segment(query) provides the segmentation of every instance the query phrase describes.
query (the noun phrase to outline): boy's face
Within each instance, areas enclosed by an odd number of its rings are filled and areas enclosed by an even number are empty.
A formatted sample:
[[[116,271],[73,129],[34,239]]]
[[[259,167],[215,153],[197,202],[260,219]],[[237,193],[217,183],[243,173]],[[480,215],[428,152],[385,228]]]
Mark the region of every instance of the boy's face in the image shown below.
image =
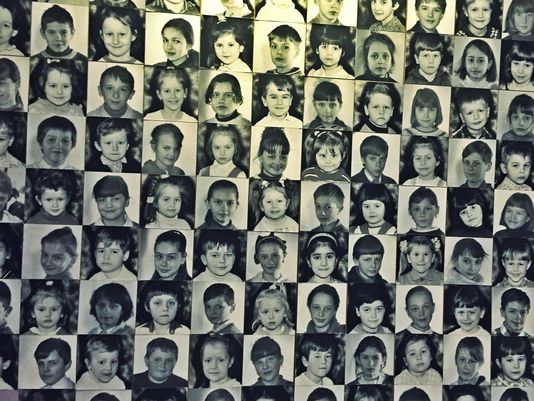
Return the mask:
[[[514,80],[519,84],[524,84],[531,80],[532,74],[534,71],[534,63],[527,61],[512,60],[510,68],[511,74]]]
[[[122,319],[122,307],[119,303],[112,302],[106,299],[101,299],[95,304],[96,320],[99,322],[103,329],[109,329],[114,327],[121,323]]]
[[[532,115],[524,113],[520,111],[516,111],[518,112],[512,114],[510,118],[510,123],[513,131],[516,135],[523,136],[527,135],[532,134],[532,130],[534,126],[534,119]]]
[[[417,292],[408,299],[406,307],[406,312],[412,321],[412,325],[419,330],[424,331],[428,330],[430,328],[430,324],[435,309],[435,305],[432,299],[428,294],[424,293],[417,293]]]
[[[480,319],[482,319],[485,313],[485,309],[478,306],[472,307],[462,307],[456,307],[454,310],[454,314],[457,322],[463,331],[470,332],[477,329],[479,324]]]
[[[38,203],[41,207],[43,211],[47,214],[51,216],[58,216],[65,211],[67,205],[69,201],[69,197],[67,193],[64,189],[60,188],[58,190],[50,189],[45,189],[40,196],[36,196],[35,198]]]
[[[41,265],[47,276],[55,276],[65,272],[71,268],[77,259],[76,255],[71,255],[67,250],[64,244],[57,242],[44,242],[42,246],[40,259]]]
[[[318,118],[322,121],[326,123],[333,123],[338,115],[340,110],[341,104],[337,99],[333,100],[314,100],[313,102],[314,108]]]
[[[472,183],[477,184],[483,182],[485,178],[486,173],[490,171],[491,167],[491,160],[489,163],[485,162],[480,154],[476,153],[472,153],[466,157],[462,161],[463,171],[465,176],[468,183]]]
[[[371,0],[371,10],[375,19],[379,22],[387,22],[391,20],[394,15],[394,11],[398,9],[399,3],[395,2],[394,4],[392,0]]]
[[[12,307],[8,305],[5,305],[5,303],[0,301],[0,327],[2,327],[7,323],[6,320],[12,310]]]
[[[375,278],[379,272],[382,264],[383,255],[379,254],[363,254],[358,257],[353,259],[353,260],[359,271],[362,275],[370,279]]]
[[[9,250],[4,243],[0,242],[0,268],[1,268],[5,265],[6,261],[10,259],[10,252]]]
[[[442,59],[441,52],[437,50],[421,50],[418,55],[416,54],[414,55],[417,65],[418,63],[420,69],[427,75],[431,75],[435,74],[438,70]]]
[[[321,20],[325,20],[333,22],[339,17],[340,12],[343,5],[343,0],[315,0],[315,4],[319,7],[319,16]]]
[[[31,313],[32,318],[35,319],[38,328],[43,331],[52,331],[56,329],[59,321],[62,316],[62,306],[60,302],[54,297],[47,297],[40,300],[35,304]]]
[[[208,249],[201,257],[202,262],[210,272],[222,278],[232,270],[235,260],[235,253],[233,248],[226,245],[220,245],[212,249]]]
[[[518,229],[522,227],[530,221],[530,218],[527,212],[524,208],[516,206],[507,206],[504,211],[504,216],[503,216],[506,227],[513,229]]]
[[[225,117],[229,116],[236,111],[238,105],[236,102],[236,98],[234,93],[230,82],[218,82],[214,84],[213,91],[211,98],[210,104],[214,112],[220,117]]]
[[[129,199],[123,194],[119,193],[114,195],[96,198],[97,207],[100,215],[103,220],[111,222],[123,218],[125,213],[125,209],[129,204]]]
[[[283,250],[280,245],[273,242],[267,242],[260,244],[256,253],[256,256],[262,268],[263,272],[269,275],[274,275],[281,267],[285,259],[285,255]]]
[[[97,266],[105,273],[112,273],[118,271],[122,267],[124,262],[128,259],[129,255],[129,251],[124,252],[118,242],[114,242],[107,246],[102,242],[97,244],[95,251],[95,257]]]
[[[388,74],[392,68],[392,56],[388,47],[386,44],[379,42],[374,42],[370,45],[367,57],[367,65],[372,75],[383,78],[386,78]],[[384,96],[383,94],[380,95]]]
[[[155,268],[162,280],[173,280],[176,276],[181,266],[185,263],[187,254],[179,251],[177,244],[169,242],[158,242],[155,247],[154,252],[154,260]]]
[[[525,373],[527,364],[527,359],[525,354],[518,355],[509,355],[496,359],[496,363],[502,371],[502,375],[507,379],[513,381],[517,381],[521,379]]]
[[[100,383],[108,383],[116,376],[119,364],[119,351],[106,352],[108,351],[100,352],[95,351],[91,353],[90,357],[85,359],[85,363],[88,369]]]
[[[333,223],[337,221],[339,213],[343,210],[343,206],[338,204],[334,199],[326,195],[320,195],[315,198],[315,214],[321,225],[325,225]]]
[[[386,364],[386,359],[379,350],[373,347],[367,347],[355,357],[357,367],[361,369],[363,377],[368,380],[372,380],[378,378]]]
[[[129,84],[122,82],[119,78],[108,76],[104,80],[102,85],[97,87],[99,95],[103,97],[104,103],[110,110],[118,112],[126,108],[128,100],[132,99],[135,92]]]
[[[66,51],[69,47],[69,45],[74,33],[74,29],[67,23],[53,22],[49,22],[40,32],[43,39],[46,41],[48,48],[55,52],[60,53]]]
[[[456,265],[456,269],[464,276],[472,280],[476,280],[479,272],[482,266],[483,258],[477,258],[472,256],[468,254],[464,254],[459,257]]]
[[[255,370],[263,384],[267,384],[275,382],[278,378],[281,367],[283,363],[283,355],[269,355],[255,361],[254,364]]]
[[[149,356],[144,358],[146,367],[147,365],[149,379],[157,383],[161,383],[168,379],[172,374],[175,366],[177,362],[177,358],[175,354],[171,352],[156,348],[152,352]]]
[[[362,161],[365,169],[371,176],[378,179],[381,175],[384,169],[387,158],[387,154],[369,154],[364,156]]]
[[[420,202],[412,202],[409,206],[409,213],[416,225],[416,229],[427,229],[432,227],[435,218],[439,212],[439,207],[435,205],[427,198],[423,198]]]
[[[504,309],[500,309],[501,316],[503,317],[505,327],[514,334],[519,333],[523,330],[526,318],[529,312],[529,306],[522,303],[518,301],[512,301],[507,303]]]
[[[456,356],[455,361],[459,378],[465,381],[469,381],[475,378],[478,374],[481,364],[481,363],[473,358],[467,348],[461,348],[458,352]]]
[[[171,134],[164,133],[159,136],[156,144],[151,146],[155,154],[156,162],[161,165],[168,169],[172,168],[178,159],[180,155],[181,151],[181,147],[177,143],[175,137]]]
[[[16,98],[19,91],[19,84],[15,83],[10,77],[6,77],[1,79],[0,80],[0,107],[3,109],[8,109],[16,104]]]
[[[434,31],[441,21],[444,15],[444,11],[441,7],[437,2],[432,0],[428,1],[422,0],[419,6],[416,10],[416,14],[422,27],[427,31]]]
[[[529,179],[530,175],[531,167],[531,157],[528,155],[513,154],[506,156],[506,162],[500,164],[501,171],[511,180],[516,184],[520,185],[525,183]]]
[[[405,350],[403,359],[406,366],[409,371],[416,376],[422,375],[430,368],[430,364],[432,359],[431,351],[427,344],[425,340],[420,340],[408,344]]]
[[[136,36],[135,34],[128,25],[124,24],[116,18],[108,17],[103,21],[101,30],[100,31],[100,35],[105,47],[108,51],[110,56],[117,58],[129,56],[132,42],[136,40]]]
[[[43,159],[49,164],[54,167],[62,165],[69,155],[73,147],[72,136],[71,132],[55,129],[49,129],[43,137],[40,147],[43,155]]]
[[[316,293],[310,303],[309,310],[311,317],[313,323],[317,329],[325,329],[331,324],[332,320],[336,317],[337,309],[335,305],[334,300],[329,294],[323,293]]]
[[[236,192],[230,189],[218,189],[213,192],[211,198],[206,201],[206,206],[211,212],[213,219],[220,224],[224,226],[229,224],[238,206],[238,201],[235,193]]]
[[[488,0],[472,0],[467,6],[462,8],[465,15],[468,19],[470,25],[479,30],[482,30],[487,27],[490,21],[492,8],[491,7],[491,2]]]
[[[14,136],[10,135],[8,131],[9,130],[4,127],[0,127],[0,156],[4,156],[7,152],[9,147],[13,144],[14,140]]]
[[[472,131],[478,132],[483,129],[487,122],[489,118],[490,114],[490,110],[487,104],[483,99],[479,99],[472,102],[465,102],[461,105],[460,110],[460,118],[465,125]]]
[[[172,27],[169,27],[164,29],[162,33],[163,49],[169,61],[174,62],[187,55],[191,47],[185,38],[182,32]]]
[[[385,94],[380,93],[376,93],[370,96],[368,104],[364,106],[365,113],[373,123],[379,127],[385,128],[392,116],[394,111],[391,97]]]
[[[291,105],[292,101],[292,96],[288,88],[280,88],[271,82],[267,86],[265,96],[262,96],[262,102],[264,106],[268,108],[270,114],[276,118],[284,118],[287,114]]]
[[[147,310],[150,314],[155,323],[162,325],[168,325],[176,316],[178,308],[178,303],[175,296],[170,294],[162,294],[151,297],[149,302]]]
[[[279,72],[285,72],[289,71],[293,67],[293,63],[295,59],[299,53],[299,45],[287,38],[274,37],[270,42],[270,53],[271,59],[273,63],[276,67]]]
[[[13,29],[13,18],[11,12],[4,7],[0,7],[0,46],[9,46],[9,40],[13,37],[17,35],[18,31]]]
[[[531,261],[520,258],[503,258],[502,261],[505,271],[507,277],[511,285],[518,285],[522,282],[525,277],[527,272],[531,265]]]
[[[113,162],[118,162],[124,158],[129,147],[127,135],[126,131],[122,128],[121,130],[109,133],[101,136],[100,141],[95,141],[94,144],[95,148],[100,151],[105,158]]]
[[[218,296],[204,302],[204,309],[206,316],[210,323],[214,325],[222,323],[230,319],[230,315],[232,314],[235,309],[235,304],[229,305],[223,296]]]
[[[72,362],[65,363],[56,350],[53,350],[46,358],[38,359],[37,364],[39,375],[42,381],[47,385],[53,385],[65,376],[65,374],[70,367]]]
[[[209,381],[214,384],[220,382],[224,383],[228,378],[228,372],[234,361],[234,358],[229,355],[228,351],[224,345],[217,343],[212,344],[207,344],[204,348],[202,358],[202,363],[204,374]]]
[[[357,316],[360,317],[362,325],[364,326],[364,331],[372,333],[377,331],[377,330],[383,321],[385,314],[385,306],[381,300],[377,300],[370,303],[365,303],[355,308]]]
[[[308,358],[302,356],[302,361],[303,365],[307,368],[308,373],[317,378],[321,379],[327,376],[331,368],[333,360],[333,356],[331,350],[325,351],[320,351],[310,350]]]

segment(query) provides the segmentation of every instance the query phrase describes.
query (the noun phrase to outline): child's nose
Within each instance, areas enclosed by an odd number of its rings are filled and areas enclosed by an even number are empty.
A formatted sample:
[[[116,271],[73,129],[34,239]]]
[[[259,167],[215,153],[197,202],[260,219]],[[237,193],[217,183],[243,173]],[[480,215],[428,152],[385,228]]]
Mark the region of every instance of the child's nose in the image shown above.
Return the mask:
[[[112,38],[112,43],[114,44],[118,44],[119,42],[119,36],[117,35],[113,35]]]

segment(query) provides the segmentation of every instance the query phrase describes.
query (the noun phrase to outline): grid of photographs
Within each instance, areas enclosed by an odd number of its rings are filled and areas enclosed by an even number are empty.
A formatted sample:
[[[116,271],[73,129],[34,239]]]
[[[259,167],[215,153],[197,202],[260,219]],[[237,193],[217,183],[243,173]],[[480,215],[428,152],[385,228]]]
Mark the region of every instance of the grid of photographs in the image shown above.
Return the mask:
[[[534,235],[534,0],[171,0],[0,0],[0,401],[534,401],[534,278],[532,262]]]

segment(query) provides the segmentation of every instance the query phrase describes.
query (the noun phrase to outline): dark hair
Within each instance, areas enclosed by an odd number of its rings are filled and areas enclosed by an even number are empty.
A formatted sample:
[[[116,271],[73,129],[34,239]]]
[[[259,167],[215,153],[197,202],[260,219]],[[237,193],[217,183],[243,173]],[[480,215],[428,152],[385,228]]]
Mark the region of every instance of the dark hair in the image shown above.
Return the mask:
[[[310,292],[307,298],[307,303],[308,309],[311,305],[316,294],[324,294],[329,296],[332,298],[336,311],[339,307],[340,303],[340,299],[339,295],[337,291],[333,286],[326,284],[322,284],[315,287]]]
[[[309,35],[309,46],[312,51],[312,58],[313,64],[311,68],[316,69],[321,69],[322,63],[318,55],[318,48],[322,45],[334,45],[340,47],[342,51],[339,63],[348,74],[354,75],[354,70],[351,64],[351,60],[354,56],[354,51],[355,47],[352,41],[354,35],[353,31],[350,27],[339,25],[326,25],[312,24]]]
[[[299,343],[300,357],[308,359],[311,351],[330,352],[335,355],[336,351],[336,337],[331,335],[319,334],[302,334],[300,345]]]
[[[493,153],[490,147],[483,141],[478,140],[471,142],[463,149],[462,154],[462,160],[474,153],[476,153],[480,155],[482,159],[485,163],[491,163],[491,159],[493,155]]]
[[[492,95],[489,90],[472,88],[458,88],[453,94],[454,103],[457,113],[461,115],[461,109],[463,104],[468,103],[479,101],[485,102],[490,111],[490,119],[494,109],[494,103]],[[459,127],[461,127],[463,123],[459,118]]]
[[[313,194],[315,201],[319,197],[324,196],[333,199],[339,208],[343,207],[344,199],[345,201],[345,196],[341,188],[337,185],[333,183],[325,183],[316,188]]]
[[[281,154],[286,155],[290,152],[290,145],[286,135],[283,128],[273,127],[266,127],[262,133],[258,151],[257,157],[261,156],[264,152],[275,153],[279,150]]]
[[[127,289],[122,284],[116,283],[107,283],[97,288],[92,294],[89,302],[90,304],[90,314],[96,318],[96,306],[99,301],[104,300],[121,305],[121,314],[120,318],[122,322],[126,321],[132,316],[133,308],[133,302]]]
[[[53,6],[49,8],[44,11],[41,17],[41,23],[40,30],[42,31],[46,30],[48,24],[55,22],[60,23],[65,23],[69,25],[71,31],[74,31],[74,24],[73,19],[70,13],[65,9],[57,5],[53,5]]]
[[[161,136],[165,134],[169,134],[172,135],[176,142],[178,148],[182,149],[183,138],[184,140],[184,135],[180,129],[180,128],[173,124],[169,123],[164,123],[156,126],[150,134],[151,138],[150,142],[152,146],[156,146]]]
[[[228,390],[224,389],[215,389],[207,395],[204,401],[235,401],[235,399],[231,393]]]
[[[507,388],[502,394],[499,400],[500,401],[528,401],[529,399],[527,392],[519,388]]]
[[[485,54],[490,64],[486,73],[486,78],[488,82],[496,81],[497,77],[497,71],[496,60],[493,52],[491,48],[485,40],[479,39],[474,39],[467,44],[464,49],[461,58],[461,62],[459,68],[455,72],[459,77],[460,79],[464,80],[468,74],[466,67],[466,61],[467,53],[471,47],[478,48],[481,52]]]
[[[225,246],[234,252],[236,262],[234,263],[237,264],[240,257],[240,249],[238,240],[237,235],[233,235],[233,233],[229,233],[228,230],[202,230],[201,231],[197,244],[197,255],[204,255],[208,250],[217,248],[223,246]]]
[[[11,306],[11,299],[12,297],[11,292],[9,288],[5,282],[1,281],[0,282],[0,303],[4,304],[3,305],[3,309],[10,310]]]
[[[499,224],[506,226],[504,218],[505,212],[507,207],[515,207],[524,209],[528,216],[529,220],[526,225],[519,229],[532,231],[534,228],[534,206],[532,201],[530,197],[525,193],[519,192],[515,192],[508,198],[503,208]]]
[[[71,362],[71,347],[67,342],[62,339],[58,338],[47,338],[38,345],[34,352],[34,358],[37,360],[42,359],[46,359],[54,350],[59,355],[65,365]]]
[[[328,81],[320,81],[314,89],[313,94],[313,101],[333,101],[337,100],[340,103],[342,103],[342,96],[341,92],[339,88],[335,83]]]
[[[164,30],[170,28],[174,29],[180,32],[184,37],[188,45],[193,46],[194,42],[194,36],[193,29],[190,23],[186,20],[182,18],[173,18],[165,23],[161,31],[162,36],[164,31]]]
[[[232,89],[233,94],[235,102],[239,105],[243,103],[243,97],[240,84],[238,79],[234,76],[230,74],[226,73],[221,73],[214,77],[209,83],[205,93],[204,99],[206,104],[211,104],[214,89],[217,83],[229,83]]]
[[[379,156],[384,155],[387,157],[389,149],[387,142],[382,138],[376,135],[369,135],[371,136],[366,136],[363,140],[360,145],[360,155],[362,159],[369,155]]]
[[[363,42],[363,52],[365,75],[373,75],[369,69],[367,61],[370,48],[372,44],[376,43],[380,43],[386,46],[390,52],[391,60],[391,69],[395,68],[395,61],[394,57],[395,49],[395,45],[391,38],[385,34],[376,32],[373,31]],[[389,75],[390,71],[387,72]]]
[[[370,234],[366,234],[358,238],[355,242],[353,246],[352,258],[357,259],[363,255],[377,255],[384,256],[384,248],[380,240],[376,237]]]
[[[512,61],[525,61],[530,63],[534,63],[534,44],[528,41],[513,41],[504,61],[504,72],[501,73],[501,81],[505,84],[512,83],[514,79],[511,73],[511,67]],[[509,8],[507,16],[512,14],[511,12],[514,1],[519,1],[527,3],[532,7],[530,0],[512,0],[512,3]],[[534,82],[534,74],[531,74],[531,83]]]
[[[93,140],[100,144],[103,136],[109,135],[120,131],[124,131],[126,135],[127,142],[131,145],[133,133],[133,126],[130,119],[108,118],[103,120],[97,125]]]
[[[410,209],[413,204],[418,203],[424,200],[426,200],[434,206],[439,207],[437,197],[434,191],[427,187],[418,187],[415,191],[411,193],[408,203]]]
[[[513,302],[517,302],[525,306],[530,310],[530,299],[528,295],[523,291],[517,288],[509,288],[501,294],[500,307],[503,311],[509,303]]]
[[[430,398],[427,393],[423,390],[419,388],[415,387],[414,387],[405,391],[400,395],[399,400],[400,401],[430,401]],[[418,0],[420,2],[425,0]]]
[[[291,26],[286,24],[276,26],[268,35],[269,43],[276,38],[285,39],[289,40],[299,45],[302,41],[301,37],[297,31]]]
[[[205,303],[208,301],[217,297],[223,297],[224,301],[230,306],[235,304],[235,298],[234,291],[228,284],[222,283],[215,283],[207,287],[203,295],[203,302]]]
[[[449,203],[451,223],[451,227],[466,227],[460,217],[460,212],[469,206],[477,204],[480,206],[483,214],[483,220],[482,225],[487,226],[487,220],[491,211],[490,212],[489,206],[481,190],[474,188],[457,188],[452,191],[452,198]]]
[[[396,350],[397,351],[397,355],[401,357],[400,359],[403,359],[405,355],[406,349],[409,345],[419,341],[424,341],[428,347],[430,351],[432,359],[434,359],[436,355],[436,348],[432,340],[431,336],[423,334],[415,334],[409,333],[401,339],[400,343]]]
[[[355,359],[368,348],[374,348],[382,355],[382,359],[387,357],[387,351],[383,340],[376,336],[372,335],[368,335],[363,338],[358,344],[355,350],[354,355]]]
[[[53,59],[42,63],[41,68],[36,70],[39,74],[38,79],[39,86],[37,92],[37,96],[46,100],[45,88],[49,73],[54,70],[69,77],[71,84],[72,93],[70,101],[72,103],[82,103],[84,95],[81,93],[85,91],[85,86],[84,77],[78,69],[74,61],[62,59],[61,60]]]
[[[532,356],[532,351],[528,337],[510,336],[497,336],[492,339],[492,357],[494,360],[498,360],[507,356],[512,355],[525,355],[527,360],[526,366],[530,367]]]
[[[129,199],[129,192],[127,184],[121,176],[113,175],[108,175],[103,177],[97,181],[93,188],[93,197],[96,199],[104,197],[115,196],[113,195],[121,194],[127,199]]]
[[[123,253],[130,252],[133,240],[132,234],[129,228],[121,227],[98,227],[95,232],[94,237],[92,244],[93,251],[97,252],[96,251],[99,244],[102,243],[106,247],[110,247],[113,243],[117,243],[120,247]]]
[[[401,182],[405,183],[405,181],[418,177],[418,173],[415,169],[413,160],[415,151],[419,147],[426,147],[431,149],[436,160],[439,164],[435,167],[434,174],[441,179],[445,179],[446,177],[445,173],[446,157],[441,140],[439,138],[427,136],[414,136],[409,137],[404,149],[404,157],[405,161],[400,174],[400,178]]]
[[[359,226],[366,223],[366,222],[363,216],[362,208],[363,202],[370,200],[374,200],[382,202],[384,204],[385,208],[384,220],[394,226],[395,220],[395,204],[394,199],[389,189],[384,184],[368,183],[363,183],[360,188],[355,197],[356,215],[353,225],[355,226]]]
[[[49,131],[53,130],[57,130],[63,132],[67,132],[71,134],[72,147],[76,147],[77,131],[75,125],[68,119],[64,117],[60,116],[52,116],[41,121],[38,126],[37,131],[37,142],[41,147],[44,139],[44,138]]]
[[[487,301],[480,290],[478,286],[470,285],[465,285],[463,286],[459,286],[458,290],[454,294],[452,300],[454,309],[459,308],[473,308],[478,307],[481,309],[486,309]]]
[[[134,91],[134,77],[124,66],[114,65],[104,70],[100,77],[99,86],[101,89],[104,84],[106,79],[110,78],[119,80],[124,83],[130,86],[130,91]]]
[[[331,389],[324,387],[318,387],[313,390],[308,396],[307,401],[321,401],[325,400],[330,401],[336,401],[337,399],[334,393]]]
[[[77,240],[71,228],[67,226],[57,229],[50,232],[46,235],[41,238],[41,247],[46,243],[58,243],[62,244],[67,252],[71,256],[77,256]]]
[[[443,116],[439,98],[435,91],[429,88],[421,88],[416,91],[412,105],[410,120],[411,127],[416,127],[417,125],[416,110],[419,108],[436,109],[436,119],[434,123],[435,128],[436,127],[443,122]]]
[[[175,342],[168,338],[159,337],[152,340],[147,344],[146,349],[145,358],[149,358],[152,353],[157,349],[165,352],[172,353],[175,357],[175,359],[178,359],[178,347]]]
[[[72,187],[71,176],[63,171],[57,170],[44,170],[43,173],[38,176],[33,185],[32,191],[34,196],[41,197],[44,191],[48,189],[56,191],[63,190],[67,193],[67,198],[70,198],[72,194]]]

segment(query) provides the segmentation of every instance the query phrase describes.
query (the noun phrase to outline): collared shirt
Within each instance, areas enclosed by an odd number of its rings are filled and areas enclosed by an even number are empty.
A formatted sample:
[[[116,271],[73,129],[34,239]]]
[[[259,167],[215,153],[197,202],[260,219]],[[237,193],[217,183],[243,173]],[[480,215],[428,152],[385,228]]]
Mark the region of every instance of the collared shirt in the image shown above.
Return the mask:
[[[27,168],[44,169],[59,169],[59,170],[63,169],[72,170],[77,169],[77,168],[70,164],[66,160],[61,164],[58,166],[53,166],[48,163],[43,159],[40,160],[27,166]]]
[[[442,385],[442,377],[435,369],[431,368],[421,376],[415,376],[405,368],[400,374],[395,377],[395,384],[400,385]]]
[[[127,162],[126,157],[124,157],[120,160],[115,162],[105,158],[103,154],[101,154],[100,159],[101,163],[104,165],[109,167],[111,171],[117,173],[121,173],[123,169],[123,168],[122,164],[126,164]]]
[[[274,118],[269,114],[262,119],[255,125],[262,126],[282,128],[302,128],[302,122],[298,119],[288,114],[282,119]]]
[[[43,389],[74,389],[75,385],[73,381],[64,375],[61,379],[54,383],[50,385],[46,385],[41,388]]]
[[[525,191],[531,191],[532,189],[529,185],[525,183],[521,184],[514,183],[507,175],[499,185],[498,185],[496,189],[503,190]]]
[[[316,385],[325,386],[330,386],[334,385],[333,381],[328,377],[325,377],[321,379],[319,383],[316,383],[311,380],[304,372],[300,375],[295,378],[295,385],[299,385],[318,386]]]
[[[125,215],[125,223],[122,225],[120,226],[125,227],[134,227],[138,225],[132,221],[126,213]],[[101,226],[105,226],[105,225],[101,217],[95,221],[92,225]]]
[[[430,329],[424,331],[416,328],[416,327],[413,326],[413,324],[408,325],[405,330],[412,334],[433,334],[434,332],[435,331],[431,328],[428,328]]]

